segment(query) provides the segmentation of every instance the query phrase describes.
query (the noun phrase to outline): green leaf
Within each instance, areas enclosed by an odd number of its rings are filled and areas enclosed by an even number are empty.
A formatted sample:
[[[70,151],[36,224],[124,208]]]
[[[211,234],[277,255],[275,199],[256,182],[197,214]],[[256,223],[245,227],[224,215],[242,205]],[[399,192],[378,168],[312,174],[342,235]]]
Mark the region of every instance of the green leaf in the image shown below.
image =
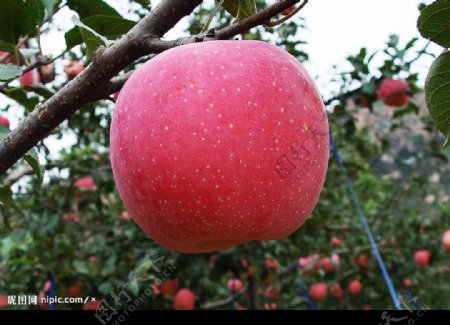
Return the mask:
[[[0,81],[10,81],[15,79],[22,75],[22,69],[19,67],[15,65],[10,63],[6,64],[1,64],[0,62]]]
[[[97,47],[104,44],[104,41],[89,31],[85,29],[79,27],[79,31],[84,42],[86,46],[86,62],[88,63],[91,59],[95,53]]]
[[[255,14],[256,12],[256,1],[254,0],[225,0],[223,4],[222,5],[225,10],[238,19],[241,19],[249,17]],[[239,9],[239,3],[241,7]],[[238,16],[239,13],[239,18]]]
[[[142,6],[142,7],[147,8],[151,6],[151,1],[149,0],[136,0],[134,1]]]
[[[28,112],[31,112],[39,102],[39,98],[35,96],[29,96],[28,97],[27,92],[25,92],[23,88],[11,88],[13,89],[8,89],[4,94],[4,95],[13,100],[24,107]]]
[[[116,39],[120,37],[124,34],[128,32],[136,23],[136,22],[119,17],[114,16],[100,15],[96,15],[80,20],[83,24],[91,28],[101,35],[105,36],[108,39]],[[75,27],[68,31],[65,35],[66,44],[68,49],[70,49],[77,45],[83,43],[83,37],[80,31],[80,27]]]
[[[406,107],[399,109],[395,110],[394,115],[393,113],[393,118],[397,118],[404,115],[409,113],[413,113],[418,114],[420,110],[420,107],[416,104],[411,101],[410,101]]]
[[[446,48],[450,47],[450,0],[437,0],[422,10],[420,16],[418,20],[418,28],[422,36]]]
[[[37,27],[41,24],[44,18],[45,10],[41,0],[0,0],[0,39],[9,44],[17,44],[19,37],[27,35],[31,37],[35,35],[37,31]]]
[[[45,8],[46,14],[46,19],[47,19],[51,18],[57,9],[62,0],[41,0],[42,3]]]
[[[39,183],[41,184],[43,179],[44,169],[42,165],[40,165],[37,151],[33,147],[24,157],[25,161],[29,164],[35,174],[37,178]]]
[[[444,148],[450,144],[450,85],[450,52],[445,52],[438,57],[432,65],[428,74],[425,85],[426,99],[427,106],[434,123],[439,130],[444,134],[447,140],[445,143]]]
[[[76,261],[73,261],[73,266],[76,272],[80,274],[89,274],[89,269],[87,263],[83,261],[78,260],[74,260]]]
[[[34,85],[32,85],[24,86],[23,89],[27,91],[31,91],[43,97],[43,98],[47,100],[48,99],[55,94],[55,92],[48,88],[42,85],[38,84]]]
[[[69,8],[77,12],[81,19],[91,16],[98,15],[105,15],[121,17],[119,13],[102,0],[68,0],[67,3]]]
[[[15,44],[8,43],[0,39],[0,51],[11,52],[13,52],[15,48]]]
[[[5,208],[9,208],[10,205],[12,201],[12,192],[9,186],[0,186],[0,202]]]

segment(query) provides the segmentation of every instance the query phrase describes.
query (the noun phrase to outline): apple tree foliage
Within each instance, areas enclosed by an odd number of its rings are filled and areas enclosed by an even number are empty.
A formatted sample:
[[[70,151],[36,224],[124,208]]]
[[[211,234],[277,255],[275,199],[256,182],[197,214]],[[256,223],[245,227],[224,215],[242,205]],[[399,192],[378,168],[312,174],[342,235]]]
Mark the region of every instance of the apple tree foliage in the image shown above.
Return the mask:
[[[147,288],[152,291],[137,308],[172,309],[173,297],[160,294],[154,284],[164,280],[178,278],[179,286],[191,289],[197,295],[196,308],[220,308],[311,309],[308,287],[316,282],[339,283],[345,290],[343,299],[328,297],[314,304],[320,309],[358,309],[369,306],[374,309],[393,309],[393,304],[336,162],[331,157],[326,183],[317,207],[305,225],[288,238],[278,241],[253,242],[220,252],[193,255],[176,253],[158,245],[145,236],[125,211],[114,184],[108,155],[110,118],[114,107],[112,98],[86,105],[49,136],[55,141],[75,140],[55,157],[49,154],[49,141],[43,141],[10,171],[0,184],[0,295],[39,294],[50,275],[54,276],[56,295],[64,297],[72,285],[80,286],[82,295],[105,299],[112,308],[127,308],[130,298],[142,295]],[[450,308],[449,293],[450,253],[443,248],[441,238],[448,225],[450,214],[448,153],[441,146],[449,136],[448,86],[450,57],[446,51],[438,57],[430,70],[425,89],[430,116],[424,109],[423,89],[419,86],[415,63],[428,52],[420,47],[417,38],[406,42],[392,34],[382,50],[374,53],[362,48],[347,58],[345,70],[337,69],[332,80],[318,79],[332,85],[336,90],[332,98],[324,98],[329,109],[330,131],[354,185],[397,291],[402,296],[404,279],[411,278],[413,285],[407,289],[418,299],[418,303],[433,308]],[[109,44],[125,33],[151,10],[150,0],[131,1],[126,13],[112,8],[111,1],[93,0],[0,0],[0,51],[11,52],[18,63],[24,57],[26,66],[18,66],[12,63],[0,65],[0,114],[23,117],[68,82],[62,73],[51,83],[22,87],[16,80],[30,63],[29,58],[40,54],[39,35],[54,30],[53,18],[61,9],[78,15],[73,29],[65,31],[66,51],[54,61],[59,74],[69,59],[77,59],[88,65],[97,46]],[[302,62],[308,62],[307,46],[302,32],[307,22],[299,15],[276,27],[259,26],[241,35],[242,40],[256,39],[271,42],[288,51]],[[448,49],[449,41],[450,1],[439,0],[422,10],[419,27],[423,36]],[[377,98],[377,88],[381,81],[389,78],[406,80],[410,84],[411,100],[406,106],[398,108],[384,106]],[[315,254],[325,258],[338,253],[341,262],[336,270],[299,270],[298,259]],[[195,34],[202,30],[214,9],[210,2],[199,6],[190,18],[186,33]],[[225,1],[209,28],[231,25],[237,14],[235,1]],[[246,290],[221,304],[214,303],[230,297],[226,283],[233,277],[241,278]],[[414,264],[413,254],[420,249],[427,249],[433,254],[429,267],[419,268]],[[76,188],[75,180],[91,176],[96,184],[96,190]],[[249,16],[267,5],[265,0],[247,5],[239,14]],[[364,287],[359,295],[349,295],[347,287],[352,280],[360,280]],[[81,304],[61,304],[56,309],[81,309]],[[153,56],[147,56],[126,68],[130,71]],[[362,254],[368,257],[367,267],[355,262]],[[279,287],[279,297],[267,293]],[[9,131],[0,124],[0,137]],[[35,305],[9,308],[43,308]],[[13,173],[23,176],[14,179]]]

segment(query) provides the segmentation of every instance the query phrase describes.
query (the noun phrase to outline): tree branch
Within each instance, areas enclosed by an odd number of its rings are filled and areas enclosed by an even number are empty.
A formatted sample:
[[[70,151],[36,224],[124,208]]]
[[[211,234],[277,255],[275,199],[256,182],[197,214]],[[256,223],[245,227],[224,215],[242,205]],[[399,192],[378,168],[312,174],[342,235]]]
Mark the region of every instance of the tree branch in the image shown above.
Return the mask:
[[[119,90],[131,73],[112,79],[116,75],[128,65],[144,55],[161,52],[168,49],[185,44],[215,39],[224,40],[245,32],[252,28],[265,23],[282,11],[302,0],[284,0],[260,11],[255,15],[239,21],[214,33],[210,31],[199,35],[186,37],[173,41],[164,41],[159,39],[185,16],[190,14],[203,0],[163,0],[160,4],[117,42],[109,48],[99,47],[90,65],[81,73],[42,105],[38,105],[22,122],[19,126],[0,141],[0,175],[4,175],[8,169],[41,140],[48,136],[57,126],[70,117],[80,108],[87,103],[106,98],[111,94]]]
[[[190,14],[202,1],[198,0],[187,1],[183,0],[164,0],[150,13],[116,43],[109,48],[99,48],[90,65],[81,73],[42,105],[38,105],[22,122],[19,126],[5,137],[0,143],[0,175],[4,175],[8,169],[41,140],[49,135],[58,125],[71,116],[81,107],[89,102],[104,98],[105,86],[116,75],[128,65],[145,54],[139,41],[143,37],[151,37],[158,38],[162,36],[176,24],[183,17]]]

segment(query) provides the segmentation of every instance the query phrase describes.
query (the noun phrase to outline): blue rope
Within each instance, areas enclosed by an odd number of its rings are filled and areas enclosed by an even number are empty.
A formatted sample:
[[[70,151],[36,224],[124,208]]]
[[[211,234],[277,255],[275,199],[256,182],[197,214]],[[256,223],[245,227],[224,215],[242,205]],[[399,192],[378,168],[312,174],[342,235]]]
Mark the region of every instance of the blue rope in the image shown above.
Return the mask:
[[[55,288],[54,279],[51,273],[49,276],[50,285],[49,292],[50,299],[55,297]],[[50,302],[49,305],[50,310],[54,310],[55,308],[54,303]]]
[[[361,205],[356,194],[352,183],[348,175],[344,165],[332,139],[331,134],[330,135],[330,145],[332,153],[334,157],[338,164],[340,170],[343,175],[346,184],[351,195],[352,200],[355,206],[360,218],[370,243],[372,249],[382,273],[395,306],[397,310],[402,310],[402,308],[396,292],[382,258],[366,218],[362,210]]]

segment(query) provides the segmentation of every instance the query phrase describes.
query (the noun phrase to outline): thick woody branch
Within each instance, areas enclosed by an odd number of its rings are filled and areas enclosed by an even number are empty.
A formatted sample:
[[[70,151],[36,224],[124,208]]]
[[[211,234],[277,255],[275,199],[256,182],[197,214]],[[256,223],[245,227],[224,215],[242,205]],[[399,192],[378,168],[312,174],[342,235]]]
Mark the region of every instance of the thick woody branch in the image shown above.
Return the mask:
[[[41,140],[48,136],[54,128],[73,115],[79,108],[88,103],[106,98],[114,92],[119,91],[131,73],[113,79],[113,77],[134,61],[147,54],[158,53],[174,47],[189,43],[218,39],[223,40],[245,32],[254,27],[264,24],[282,11],[301,1],[299,0],[285,0],[260,11],[256,14],[215,32],[210,31],[202,34],[183,38],[173,41],[164,41],[159,39],[185,16],[190,14],[203,0],[163,0],[156,8],[110,48],[99,48],[94,56],[90,65],[78,76],[43,104],[36,107],[33,112],[28,115],[21,124],[0,142],[0,175],[4,175],[8,169]]]
[[[176,24],[180,19],[189,14],[200,4],[202,0],[164,0],[147,16],[110,48],[99,48],[90,65],[78,76],[43,104],[38,106],[25,118],[21,124],[0,142],[0,175],[2,175],[31,148],[48,135],[61,123],[68,118],[86,103],[104,98],[105,87],[110,81],[115,76],[129,64],[145,54],[138,41],[143,37],[153,37],[158,38],[162,36]]]
[[[171,48],[191,43],[213,40],[225,40],[246,32],[252,28],[265,24],[273,17],[277,15],[286,9],[300,2],[302,0],[287,0],[280,2],[278,2],[260,11],[254,15],[236,22],[215,32],[212,30],[201,34],[184,37],[175,40],[167,41],[153,38],[143,39],[143,46],[148,53],[162,52]]]

